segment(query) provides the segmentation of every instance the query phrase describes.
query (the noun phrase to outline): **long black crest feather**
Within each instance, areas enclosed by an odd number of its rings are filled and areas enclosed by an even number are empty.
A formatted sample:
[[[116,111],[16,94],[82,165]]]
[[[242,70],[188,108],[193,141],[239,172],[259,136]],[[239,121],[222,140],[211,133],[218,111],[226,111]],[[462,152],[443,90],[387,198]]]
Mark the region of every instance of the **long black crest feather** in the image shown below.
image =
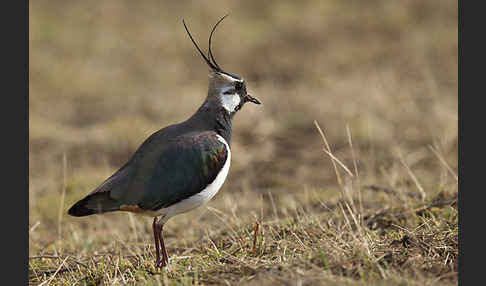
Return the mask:
[[[208,43],[209,48],[208,55],[214,64],[218,69],[222,70],[218,64],[217,63],[212,53],[211,47],[211,43],[213,34],[220,22],[221,22],[230,14],[226,14],[215,24],[210,34],[209,41],[209,45]]]
[[[184,19],[182,20],[186,31],[192,42],[203,58],[211,69],[216,72],[222,72],[222,69],[218,66],[212,63],[211,62],[205,55],[201,50],[193,38],[186,25]],[[211,55],[213,54],[211,53],[210,53]]]

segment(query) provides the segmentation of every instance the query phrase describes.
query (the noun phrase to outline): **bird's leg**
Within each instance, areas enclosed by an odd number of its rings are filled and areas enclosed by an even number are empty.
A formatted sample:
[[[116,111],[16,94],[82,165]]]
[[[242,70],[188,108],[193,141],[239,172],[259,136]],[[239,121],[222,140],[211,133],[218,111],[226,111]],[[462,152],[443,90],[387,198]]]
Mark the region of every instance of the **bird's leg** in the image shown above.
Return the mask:
[[[156,255],[155,268],[156,266],[157,268],[161,261],[160,259],[159,242],[159,237],[160,233],[158,229],[157,221],[157,217],[154,217],[153,226],[154,237],[155,243]]]
[[[159,240],[162,251],[162,261],[163,259],[161,266],[160,266],[161,268],[166,266],[168,263],[168,255],[166,250],[165,245],[163,238],[162,229],[163,231],[163,225],[160,226]]]
[[[156,251],[156,256],[155,267],[158,268],[162,268],[168,265],[168,257],[165,246],[162,233],[163,227],[164,225],[163,216],[161,221],[157,221],[157,217],[155,217],[153,223],[153,227],[155,243]],[[162,258],[161,260],[160,253],[160,247],[162,250]]]

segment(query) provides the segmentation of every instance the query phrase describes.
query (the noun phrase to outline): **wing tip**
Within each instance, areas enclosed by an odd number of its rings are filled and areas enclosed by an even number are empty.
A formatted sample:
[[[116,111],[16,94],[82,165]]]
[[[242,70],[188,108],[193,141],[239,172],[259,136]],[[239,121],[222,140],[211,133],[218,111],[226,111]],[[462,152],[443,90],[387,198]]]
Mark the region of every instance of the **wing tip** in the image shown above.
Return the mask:
[[[85,200],[80,200],[82,201],[79,201],[75,204],[68,210],[68,214],[72,216],[79,217],[86,216],[97,213],[95,210],[90,209],[85,206]]]
[[[100,193],[96,193],[89,195],[76,203],[68,210],[68,214],[72,216],[78,217],[114,211],[119,210],[120,205],[114,200],[110,198],[108,192],[104,192]]]

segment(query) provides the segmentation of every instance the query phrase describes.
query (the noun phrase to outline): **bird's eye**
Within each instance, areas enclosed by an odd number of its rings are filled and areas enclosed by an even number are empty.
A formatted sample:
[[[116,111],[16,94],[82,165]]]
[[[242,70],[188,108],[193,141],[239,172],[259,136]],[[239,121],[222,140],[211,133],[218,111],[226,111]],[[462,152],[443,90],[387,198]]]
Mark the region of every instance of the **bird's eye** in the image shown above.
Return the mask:
[[[241,90],[243,87],[243,83],[241,82],[236,82],[235,85],[235,89],[237,90]]]

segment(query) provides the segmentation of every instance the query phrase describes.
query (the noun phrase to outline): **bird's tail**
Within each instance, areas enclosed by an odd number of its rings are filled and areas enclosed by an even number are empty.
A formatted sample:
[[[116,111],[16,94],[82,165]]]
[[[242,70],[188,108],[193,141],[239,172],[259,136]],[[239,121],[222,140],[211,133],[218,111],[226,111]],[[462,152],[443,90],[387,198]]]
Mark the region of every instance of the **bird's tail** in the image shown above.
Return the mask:
[[[120,209],[120,203],[115,200],[111,199],[109,192],[97,192],[92,194],[91,194],[74,204],[68,211],[69,215],[78,217],[107,212],[115,211]]]

